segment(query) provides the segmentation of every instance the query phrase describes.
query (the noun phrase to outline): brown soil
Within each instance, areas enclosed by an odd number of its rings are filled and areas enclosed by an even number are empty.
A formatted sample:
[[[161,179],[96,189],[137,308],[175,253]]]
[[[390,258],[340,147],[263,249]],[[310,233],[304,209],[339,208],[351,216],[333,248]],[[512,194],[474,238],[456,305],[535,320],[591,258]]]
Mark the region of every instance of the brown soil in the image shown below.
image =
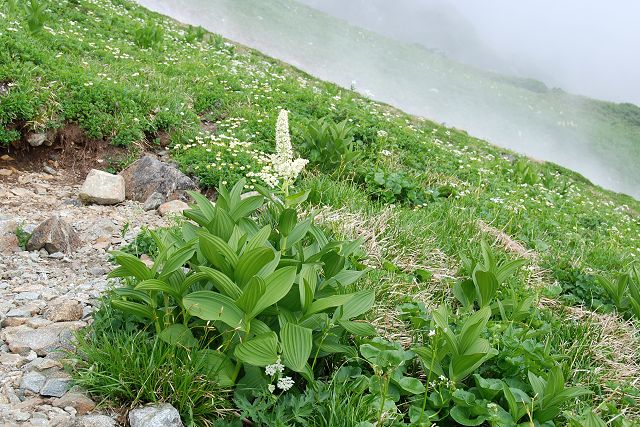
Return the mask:
[[[69,184],[76,184],[83,181],[90,169],[107,169],[112,166],[116,166],[130,155],[126,148],[113,146],[106,141],[88,138],[76,124],[68,124],[58,130],[50,132],[48,140],[54,142],[49,146],[44,144],[38,147],[32,147],[25,140],[21,140],[17,146],[11,146],[7,148],[0,148],[0,156],[5,155],[11,156],[11,160],[0,160],[0,169],[9,169],[15,172],[21,171],[30,172],[41,172],[46,164],[59,172],[63,172],[70,179]],[[4,181],[10,181],[17,178],[18,172],[7,177],[5,176],[0,177]]]

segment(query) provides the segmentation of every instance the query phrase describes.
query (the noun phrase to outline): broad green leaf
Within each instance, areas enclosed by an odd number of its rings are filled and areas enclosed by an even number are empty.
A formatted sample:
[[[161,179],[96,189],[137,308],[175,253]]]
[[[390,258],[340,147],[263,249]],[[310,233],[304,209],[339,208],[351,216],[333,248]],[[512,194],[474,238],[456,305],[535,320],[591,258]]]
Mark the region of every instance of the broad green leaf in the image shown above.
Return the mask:
[[[132,298],[145,302],[149,306],[153,306],[155,303],[154,299],[151,298],[147,292],[126,287],[121,287],[114,290],[115,294],[121,297]]]
[[[238,260],[235,272],[235,282],[242,288],[246,285],[253,276],[257,274],[261,269],[276,257],[272,248],[261,247],[246,251],[242,254]]]
[[[425,388],[423,384],[416,378],[403,376],[400,380],[396,381],[396,382],[403,390],[412,394],[421,394],[425,392]]]
[[[244,313],[240,310],[232,299],[227,296],[211,291],[198,291],[187,295],[183,299],[183,305],[191,315],[210,321],[220,321],[228,325],[233,328],[239,328],[243,329],[245,325],[243,323]]]
[[[237,223],[240,219],[249,215],[262,206],[264,202],[264,197],[261,195],[254,196],[250,196],[241,201],[231,210],[230,215],[232,219]]]
[[[339,324],[345,329],[352,334],[359,336],[373,336],[377,335],[376,329],[369,323],[349,321],[339,321]]]
[[[153,278],[153,274],[151,270],[141,261],[136,257],[132,255],[122,252],[118,251],[113,251],[112,253],[117,263],[121,265],[125,269],[133,276],[139,280],[144,280]]]
[[[250,365],[262,367],[273,363],[277,360],[278,354],[278,339],[274,331],[266,334],[259,335],[236,346],[234,353],[235,357],[241,361]]]
[[[183,266],[186,262],[192,258],[195,251],[194,245],[190,243],[186,245],[179,249],[171,255],[169,257],[162,267],[162,269],[160,277],[166,277]],[[157,272],[155,263],[154,265],[154,271]]]
[[[145,318],[154,319],[154,312],[152,308],[146,305],[129,301],[114,299],[111,301],[111,305],[115,308],[123,312],[139,316]]]
[[[478,304],[482,307],[487,306],[494,297],[497,291],[499,284],[494,274],[490,272],[480,270],[476,270],[473,275],[473,280],[475,285],[478,298]]]
[[[280,338],[285,365],[294,371],[299,372],[303,371],[311,353],[312,347],[312,330],[291,323],[287,323],[280,329]]]
[[[477,426],[481,425],[485,422],[487,418],[482,415],[474,416],[470,414],[470,410],[457,405],[456,404],[449,412],[450,417],[458,424],[464,426]]]
[[[209,267],[202,266],[197,268],[200,272],[206,274],[213,283],[217,290],[235,300],[242,295],[242,290],[227,276],[223,273],[219,271]]]
[[[165,293],[179,300],[182,296],[178,289],[172,287],[165,282],[161,280],[157,279],[149,279],[140,282],[135,286],[134,290],[145,291],[160,291]]]
[[[245,287],[241,296],[236,301],[237,306],[246,313],[251,313],[256,307],[260,299],[264,294],[266,289],[265,280],[255,275]]]
[[[204,374],[208,376],[215,376],[218,385],[222,387],[230,387],[234,385],[234,381],[233,379],[235,368],[233,363],[228,356],[221,352],[215,350],[205,349],[198,352],[199,356],[204,360]]]
[[[199,235],[200,249],[205,257],[217,268],[221,269],[225,267],[223,261],[226,261],[232,268],[236,267],[238,260],[236,253],[231,249],[227,243],[219,237],[209,233],[204,232],[200,232]]]
[[[265,247],[272,230],[270,226],[268,225],[262,228],[250,238],[244,250],[247,251],[258,248]]]
[[[284,237],[288,237],[291,232],[294,228],[297,222],[297,210],[289,208],[284,210],[280,214],[278,227],[280,234]]]
[[[323,311],[329,308],[341,306],[349,301],[353,298],[354,294],[340,294],[324,298],[319,299],[315,301],[310,305],[308,310],[305,314],[306,316]]]
[[[465,320],[459,336],[458,345],[459,352],[462,354],[466,353],[468,348],[474,344],[486,328],[486,325],[491,315],[491,309],[488,307],[484,307]]]
[[[312,222],[312,218],[307,218],[296,225],[290,233],[287,239],[287,248],[291,247],[298,242],[304,238],[307,234],[311,226]]]
[[[463,307],[468,308],[474,303],[476,295],[476,291],[475,286],[472,280],[467,279],[455,283],[452,289],[453,293],[455,297],[460,303]]]
[[[347,302],[342,305],[341,319],[348,320],[359,316],[369,311],[373,305],[375,300],[375,294],[373,290],[367,290],[354,293],[352,297]]]
[[[157,336],[164,341],[172,345],[177,345],[188,348],[194,347],[199,343],[194,337],[190,329],[186,326],[182,324],[172,324],[160,332],[161,333]]]
[[[195,191],[188,191],[189,196],[195,201],[199,209],[201,214],[206,218],[207,222],[210,222],[215,216],[215,207],[213,203],[200,193]]]
[[[336,353],[340,354],[344,353],[349,357],[357,357],[358,355],[357,349],[351,346],[346,345],[327,342],[326,341],[319,344],[319,349],[323,352],[332,354]]]
[[[255,317],[264,310],[276,303],[286,296],[290,290],[296,277],[296,267],[284,267],[275,271],[265,278],[265,292],[251,312],[249,317]]]

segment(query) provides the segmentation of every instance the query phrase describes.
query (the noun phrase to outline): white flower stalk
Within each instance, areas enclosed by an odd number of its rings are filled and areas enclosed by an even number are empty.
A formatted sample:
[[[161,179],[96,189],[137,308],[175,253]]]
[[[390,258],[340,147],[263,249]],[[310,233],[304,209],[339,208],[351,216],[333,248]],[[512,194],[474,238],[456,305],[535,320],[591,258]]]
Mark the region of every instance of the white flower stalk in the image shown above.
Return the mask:
[[[260,177],[269,187],[274,188],[281,185],[284,193],[288,196],[288,189],[295,181],[308,162],[308,160],[300,158],[294,159],[292,146],[289,132],[288,117],[288,112],[285,110],[281,110],[278,117],[276,125],[276,153],[267,156],[265,164],[261,171],[251,175]]]
[[[278,358],[274,364],[268,365],[265,368],[265,374],[269,376],[273,376],[277,373],[282,373],[284,370],[284,365],[281,364],[281,359],[279,356]]]

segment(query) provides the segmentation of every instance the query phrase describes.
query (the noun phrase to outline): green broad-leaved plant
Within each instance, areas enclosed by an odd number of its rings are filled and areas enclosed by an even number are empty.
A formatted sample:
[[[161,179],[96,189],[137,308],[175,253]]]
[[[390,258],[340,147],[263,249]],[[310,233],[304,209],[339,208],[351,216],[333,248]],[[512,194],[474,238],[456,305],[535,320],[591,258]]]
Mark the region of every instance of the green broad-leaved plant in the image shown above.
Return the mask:
[[[229,190],[221,184],[216,204],[196,192],[190,193],[196,205],[184,212],[185,220],[178,231],[151,231],[159,251],[152,266],[148,267],[135,256],[120,252],[112,253],[118,266],[109,276],[122,278],[125,286],[116,289],[111,303],[115,308],[149,322],[161,339],[173,344],[196,349],[204,353],[208,361],[208,373],[217,376],[221,385],[232,386],[239,383],[248,388],[267,382],[263,367],[273,364],[280,358],[286,367],[313,382],[316,363],[321,358],[344,355],[357,355],[357,349],[351,345],[350,336],[374,336],[377,331],[369,324],[358,320],[374,303],[374,291],[356,289],[354,285],[367,271],[352,268],[350,258],[358,248],[360,242],[341,242],[332,240],[308,218],[299,218],[296,209],[270,201],[268,210],[263,195],[242,194],[246,182],[242,180]]]

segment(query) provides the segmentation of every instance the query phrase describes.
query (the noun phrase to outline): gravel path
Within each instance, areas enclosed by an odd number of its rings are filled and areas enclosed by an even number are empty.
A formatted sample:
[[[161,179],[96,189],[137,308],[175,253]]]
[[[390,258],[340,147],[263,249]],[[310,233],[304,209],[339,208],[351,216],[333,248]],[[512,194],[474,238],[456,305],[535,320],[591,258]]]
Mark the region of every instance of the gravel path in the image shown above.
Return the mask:
[[[54,175],[43,173],[18,173],[8,178],[0,177],[0,354],[0,426],[29,426],[102,427],[118,425],[114,414],[105,414],[95,409],[95,403],[80,391],[71,387],[69,376],[62,368],[64,353],[59,351],[68,347],[73,331],[86,326],[97,298],[108,286],[106,275],[111,268],[107,252],[131,241],[143,225],[153,228],[165,225],[167,221],[153,211],[145,212],[140,203],[128,201],[115,206],[82,205],[77,202],[79,186],[69,184],[69,179],[62,174]],[[17,226],[29,231],[52,215],[58,215],[78,232],[81,243],[77,250],[69,254],[56,253],[50,254],[44,249],[29,252],[16,249],[13,230]]]

